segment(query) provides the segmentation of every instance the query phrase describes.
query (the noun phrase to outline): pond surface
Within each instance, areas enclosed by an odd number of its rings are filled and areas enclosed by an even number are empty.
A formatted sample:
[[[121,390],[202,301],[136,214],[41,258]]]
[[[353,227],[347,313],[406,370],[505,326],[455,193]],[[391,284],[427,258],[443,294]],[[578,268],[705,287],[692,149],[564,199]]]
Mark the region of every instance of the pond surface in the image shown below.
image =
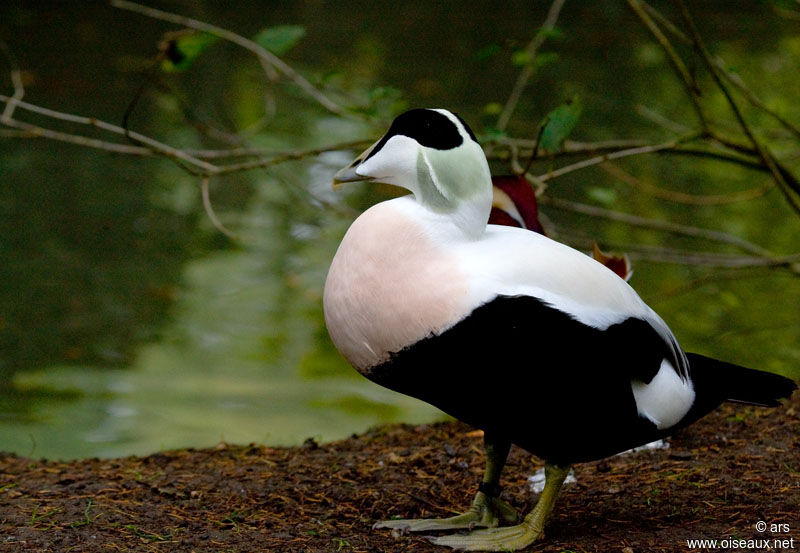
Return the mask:
[[[198,180],[169,161],[122,156],[60,143],[0,136],[0,388],[0,449],[37,457],[65,458],[143,454],[169,448],[210,446],[220,441],[285,445],[339,438],[387,421],[428,422],[444,416],[432,407],[377,387],[353,372],[331,347],[322,321],[321,296],[326,271],[340,238],[356,214],[391,192],[357,185],[335,194],[330,189],[331,175],[351,160],[356,151],[340,151],[212,181],[211,198],[221,220],[241,238],[232,241],[215,229],[203,211]],[[180,148],[219,148],[231,145],[199,135],[204,125],[246,135],[245,146],[283,151],[376,137],[382,128],[325,113],[293,86],[268,83],[258,63],[233,46],[215,45],[186,73],[152,75],[152,60],[162,33],[175,27],[97,4],[31,8],[13,0],[0,8],[0,36],[18,57],[30,103],[119,123],[141,87],[145,89],[130,116],[131,127]],[[545,18],[545,5],[443,2],[422,10],[366,2],[343,7],[286,3],[269,9],[244,3],[233,13],[202,2],[156,4],[252,36],[267,26],[302,25],[306,34],[283,58],[314,81],[385,119],[405,106],[446,106],[459,111],[481,135],[488,132],[520,69],[511,60]],[[685,348],[800,378],[800,277],[790,269],[733,269],[654,261],[641,246],[741,254],[731,245],[645,229],[548,206],[542,211],[561,239],[637,249],[632,284],[672,326]],[[515,135],[532,137],[543,115],[576,94],[585,108],[572,137],[584,141],[618,138],[663,139],[664,131],[642,115],[646,108],[691,125],[691,110],[661,54],[622,5],[605,9],[567,3],[559,23],[563,36],[553,40],[508,129]],[[707,205],[680,203],[647,193],[616,173],[594,168],[551,181],[548,195],[610,209],[725,232],[758,244],[779,255],[800,252],[800,222],[775,190],[752,201]],[[800,58],[797,22],[719,2],[697,18],[710,43],[768,104],[800,123],[800,96],[795,77]],[[766,183],[765,175],[713,161],[640,155],[620,164],[625,172],[662,188],[706,195],[737,193]],[[776,153],[790,158],[798,143],[777,141]],[[709,98],[712,111],[725,109],[722,98]],[[64,132],[86,132],[85,128],[62,125]],[[53,124],[30,115],[31,123]]]

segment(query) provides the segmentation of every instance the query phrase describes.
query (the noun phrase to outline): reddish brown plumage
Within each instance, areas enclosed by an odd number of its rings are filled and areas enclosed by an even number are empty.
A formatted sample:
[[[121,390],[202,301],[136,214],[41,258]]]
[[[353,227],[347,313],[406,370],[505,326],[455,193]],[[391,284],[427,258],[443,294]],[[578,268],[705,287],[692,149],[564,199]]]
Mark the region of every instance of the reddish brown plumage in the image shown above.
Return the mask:
[[[523,175],[492,176],[492,184],[507,194],[514,204],[523,220],[524,228],[543,234],[544,230],[538,218],[538,206],[533,188]],[[507,214],[500,215],[501,208],[494,206],[488,223],[495,224],[503,224],[509,226],[520,226],[515,219]],[[511,224],[504,222],[510,220]]]

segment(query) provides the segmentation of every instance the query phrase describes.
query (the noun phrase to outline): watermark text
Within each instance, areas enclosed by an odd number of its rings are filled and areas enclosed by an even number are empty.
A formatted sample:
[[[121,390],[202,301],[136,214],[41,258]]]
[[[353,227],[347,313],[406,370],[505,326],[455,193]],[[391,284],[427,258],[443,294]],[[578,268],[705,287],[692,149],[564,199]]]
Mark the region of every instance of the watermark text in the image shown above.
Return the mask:
[[[712,550],[719,549],[723,550],[738,549],[761,551],[778,550],[792,550],[800,547],[800,541],[789,535],[791,529],[788,523],[770,523],[762,520],[755,523],[754,528],[759,533],[769,532],[771,537],[742,538],[732,537],[720,539],[686,539],[686,546],[692,550]]]

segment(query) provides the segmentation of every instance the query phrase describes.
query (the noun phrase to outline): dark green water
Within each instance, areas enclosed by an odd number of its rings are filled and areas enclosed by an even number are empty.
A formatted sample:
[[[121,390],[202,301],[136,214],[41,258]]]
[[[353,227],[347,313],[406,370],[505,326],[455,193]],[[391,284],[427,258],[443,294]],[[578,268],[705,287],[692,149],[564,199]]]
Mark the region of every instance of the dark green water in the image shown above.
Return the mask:
[[[60,143],[0,136],[0,384],[0,449],[27,455],[65,458],[146,453],[166,448],[210,445],[220,441],[295,444],[310,436],[331,440],[385,421],[423,422],[441,416],[432,408],[376,387],[355,374],[331,348],[321,317],[321,293],[328,262],[354,214],[382,198],[382,191],[355,187],[336,195],[329,189],[331,175],[355,154],[343,151],[213,181],[213,203],[223,222],[244,238],[233,243],[212,226],[202,209],[198,180],[168,161],[127,157]],[[175,27],[94,3],[11,3],[0,8],[0,34],[18,58],[30,103],[119,123],[142,84],[145,91],[129,119],[133,128],[180,148],[223,148],[221,142],[199,136],[197,126],[245,131],[273,108],[275,114],[245,144],[280,151],[376,136],[380,129],[325,113],[295,87],[266,82],[258,64],[239,49],[221,43],[205,53],[189,72],[150,78],[147,73],[162,33]],[[405,106],[441,106],[457,110],[482,134],[495,120],[490,104],[504,102],[520,69],[510,61],[545,17],[546,5],[445,2],[423,8],[368,2],[346,3],[249,4],[225,11],[214,3],[161,2],[157,5],[253,36],[262,28],[282,24],[303,25],[307,34],[283,58],[344,102],[362,103],[384,117]],[[640,114],[644,105],[674,120],[692,124],[691,108],[659,51],[622,4],[609,3],[602,10],[568,2],[559,23],[564,35],[546,46],[549,61],[531,82],[508,129],[513,135],[532,137],[542,116],[572,95],[579,94],[585,109],[572,138],[585,141],[619,138],[662,140],[673,136]],[[764,268],[737,270],[635,259],[634,287],[670,324],[686,348],[800,378],[800,279],[796,272]],[[595,167],[550,182],[550,195],[644,216],[727,232],[762,246],[779,255],[800,251],[800,222],[775,190],[756,200],[718,205],[694,205],[665,201]],[[800,91],[795,84],[800,55],[799,23],[781,18],[765,4],[726,10],[727,3],[710,3],[696,16],[706,39],[766,103],[800,124]],[[618,165],[647,183],[692,194],[727,194],[764,185],[765,175],[718,162],[662,156],[638,156]],[[542,209],[564,238],[597,238],[600,243],[742,253],[731,246],[641,229],[551,208]],[[773,147],[780,156],[797,156],[798,144],[776,134]],[[712,113],[725,113],[722,97],[707,98]],[[85,127],[57,124],[64,132],[87,132]],[[26,122],[52,124],[40,116],[25,115]],[[12,93],[7,78],[1,93]]]

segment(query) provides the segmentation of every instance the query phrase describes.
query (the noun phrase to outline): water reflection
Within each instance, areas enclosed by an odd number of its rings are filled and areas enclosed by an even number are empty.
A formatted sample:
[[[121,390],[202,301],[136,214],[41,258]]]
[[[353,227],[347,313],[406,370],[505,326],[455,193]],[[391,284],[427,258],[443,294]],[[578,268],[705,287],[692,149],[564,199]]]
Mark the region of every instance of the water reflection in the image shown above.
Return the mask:
[[[264,171],[214,180],[211,193],[223,223],[244,238],[236,244],[214,229],[201,210],[197,180],[166,161],[131,159],[53,143],[3,140],[0,159],[0,377],[0,448],[22,454],[53,457],[112,456],[229,441],[295,445],[312,435],[322,439],[341,437],[380,421],[422,422],[440,416],[431,408],[368,383],[345,365],[328,341],[321,314],[321,286],[334,249],[355,213],[384,196],[386,190],[355,186],[337,195],[330,190],[330,175],[352,159],[352,152],[331,153]],[[491,122],[483,106],[504,100],[518,69],[507,61],[544,17],[525,3],[469,9],[453,2],[407,18],[403,6],[363,5],[357,11],[316,5],[312,14],[299,3],[266,13],[258,6],[241,6],[234,14],[200,3],[191,5],[210,19],[248,33],[270,23],[301,22],[309,28],[292,61],[311,74],[335,67],[341,72],[325,76],[358,98],[371,98],[382,114],[403,103],[399,89],[411,104],[453,106],[472,122]],[[557,52],[520,105],[512,130],[529,137],[543,114],[577,90],[586,106],[577,132],[586,140],[657,134],[632,106],[645,101],[678,121],[690,110],[659,53],[617,10],[583,5],[563,12],[564,40],[551,46]],[[118,122],[135,91],[163,27],[98,5],[22,12],[21,2],[0,6],[0,28],[31,74],[30,101]],[[637,262],[632,284],[663,314],[687,347],[800,377],[800,334],[796,306],[800,304],[800,278],[787,271],[721,272],[698,268]],[[363,124],[322,114],[294,91],[264,83],[259,65],[234,49],[220,48],[202,60],[196,72],[169,78],[148,90],[133,115],[134,126],[173,145],[211,147],[193,126],[199,114],[223,128],[244,127],[263,116],[265,88],[279,108],[265,131],[249,138],[246,145],[281,150],[363,138],[371,131]],[[559,196],[621,210],[736,233],[782,254],[797,251],[799,228],[776,193],[754,203],[707,207],[670,204],[597,171],[577,173],[550,185]],[[709,10],[707,21],[748,28],[749,34],[709,37],[765,99],[782,106],[798,120],[795,74],[784,70],[800,62],[800,43],[766,26],[744,8]],[[749,188],[760,175],[710,161],[679,165],[667,157],[629,160],[627,171],[698,194]],[[612,243],[703,247],[709,245],[550,209],[546,212],[566,237],[599,237]],[[466,13],[481,13],[486,19],[478,30]],[[769,89],[758,77],[770,69]],[[56,65],[51,60],[53,51],[65,54]],[[461,61],[444,59],[445,50]]]

